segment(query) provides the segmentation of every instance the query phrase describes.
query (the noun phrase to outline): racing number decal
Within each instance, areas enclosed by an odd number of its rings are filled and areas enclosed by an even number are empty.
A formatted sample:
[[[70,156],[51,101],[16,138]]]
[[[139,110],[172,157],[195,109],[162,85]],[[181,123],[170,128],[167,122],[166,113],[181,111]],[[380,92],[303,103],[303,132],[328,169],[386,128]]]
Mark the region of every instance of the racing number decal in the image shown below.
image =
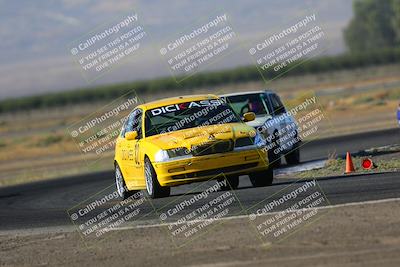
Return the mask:
[[[135,155],[135,165],[140,165],[139,156],[139,142],[140,141],[136,142],[134,151]]]
[[[131,148],[129,148],[128,153],[128,160],[131,160],[129,161],[133,160],[134,155],[132,154],[134,154]]]
[[[136,153],[137,153],[136,150],[136,144],[135,146],[135,150],[134,152],[132,148],[124,149],[122,149],[122,160],[127,160],[131,161],[135,159],[135,163],[136,161],[137,156]]]
[[[129,152],[125,149],[122,149],[121,152],[122,156],[121,154],[122,158],[122,160],[127,160],[128,158],[128,153],[126,152]]]

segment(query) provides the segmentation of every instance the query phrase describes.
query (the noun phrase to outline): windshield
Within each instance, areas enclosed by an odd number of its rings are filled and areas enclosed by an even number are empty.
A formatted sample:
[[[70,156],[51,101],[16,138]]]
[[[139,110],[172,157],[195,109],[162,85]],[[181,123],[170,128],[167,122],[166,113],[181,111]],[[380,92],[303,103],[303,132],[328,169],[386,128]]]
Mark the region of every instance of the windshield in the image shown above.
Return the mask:
[[[258,94],[252,94],[240,95],[224,97],[226,98],[226,102],[230,105],[236,114],[240,114],[242,116],[244,113],[249,112],[253,112],[257,115],[267,115],[268,113],[265,108],[266,106],[264,100],[261,95],[261,94],[256,93]]]
[[[146,111],[145,128],[146,136],[150,136],[163,133],[202,126],[229,123],[240,122],[233,110],[225,103],[220,99],[212,99],[210,100],[205,100],[181,103],[160,107]]]

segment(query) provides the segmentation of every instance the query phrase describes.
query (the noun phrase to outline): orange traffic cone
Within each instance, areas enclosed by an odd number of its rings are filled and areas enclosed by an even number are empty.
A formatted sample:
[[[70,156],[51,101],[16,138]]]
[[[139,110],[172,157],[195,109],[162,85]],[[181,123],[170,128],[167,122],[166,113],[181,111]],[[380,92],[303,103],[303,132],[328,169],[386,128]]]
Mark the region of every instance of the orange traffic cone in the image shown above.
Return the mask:
[[[355,171],[351,156],[349,152],[347,152],[346,157],[346,168],[345,173],[347,174],[351,173]]]

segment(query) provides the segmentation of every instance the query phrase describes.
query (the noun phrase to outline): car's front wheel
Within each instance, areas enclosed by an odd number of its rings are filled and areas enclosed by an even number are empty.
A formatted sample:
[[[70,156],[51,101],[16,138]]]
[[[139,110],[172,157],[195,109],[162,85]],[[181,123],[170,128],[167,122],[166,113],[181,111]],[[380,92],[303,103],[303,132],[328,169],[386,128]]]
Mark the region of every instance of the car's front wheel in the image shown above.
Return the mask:
[[[230,176],[226,176],[225,181],[227,181],[226,184],[221,186],[220,190],[225,191],[227,191],[232,189],[234,190],[238,188],[239,184],[239,176],[237,175],[228,175]],[[221,182],[225,180],[224,179],[220,179],[217,181]]]
[[[115,167],[115,180],[117,192],[120,198],[125,199],[131,196],[135,193],[138,191],[131,191],[127,189],[126,184],[121,171],[120,168],[116,162]]]
[[[164,187],[159,184],[157,177],[157,175],[149,159],[145,158],[144,166],[145,178],[146,186],[146,190],[148,194],[151,198],[158,198],[167,197],[170,195],[170,191],[171,191],[170,187]]]
[[[248,174],[251,182],[254,187],[260,187],[272,185],[274,176],[273,173],[273,168],[269,168],[265,171]]]

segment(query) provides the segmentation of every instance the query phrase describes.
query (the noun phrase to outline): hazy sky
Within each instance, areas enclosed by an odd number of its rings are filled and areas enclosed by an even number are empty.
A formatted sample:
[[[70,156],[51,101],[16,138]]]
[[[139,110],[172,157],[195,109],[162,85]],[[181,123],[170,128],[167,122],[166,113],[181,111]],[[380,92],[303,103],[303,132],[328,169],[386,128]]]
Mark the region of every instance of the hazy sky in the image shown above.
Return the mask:
[[[268,1],[264,0],[236,1],[231,0],[221,1],[207,1],[153,0],[133,1],[123,0],[119,1],[101,0],[24,0],[12,1],[0,0],[0,99],[77,88],[123,81],[128,81],[170,75],[157,50],[165,39],[195,24],[198,20],[218,11],[227,13],[237,34],[237,41],[246,48],[274,28],[286,25],[308,9],[316,12],[331,44],[327,53],[333,54],[343,52],[345,48],[342,38],[342,32],[352,15],[351,0],[282,0]],[[124,15],[131,9],[138,13],[139,19],[145,28],[149,42],[135,58],[120,66],[90,84],[85,80],[78,65],[74,62],[67,45],[108,21]],[[242,49],[211,67],[216,69],[252,64],[246,49]]]

